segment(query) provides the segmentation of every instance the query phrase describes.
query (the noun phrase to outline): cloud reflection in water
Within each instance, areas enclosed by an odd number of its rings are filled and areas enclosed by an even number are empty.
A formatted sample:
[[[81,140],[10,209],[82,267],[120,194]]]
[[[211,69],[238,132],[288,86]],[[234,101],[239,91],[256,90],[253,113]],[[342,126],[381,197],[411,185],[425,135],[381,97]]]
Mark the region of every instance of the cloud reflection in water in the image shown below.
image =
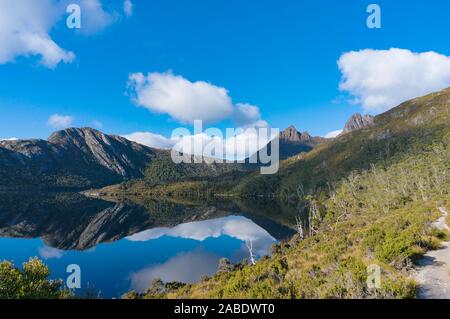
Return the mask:
[[[253,247],[253,253],[258,257],[268,254],[269,248],[276,240],[265,230],[247,218],[238,216],[227,217],[203,221],[186,223],[170,228],[155,228],[127,237],[127,240],[135,242],[141,242],[153,240],[166,236],[171,237],[195,240],[201,242],[209,238],[219,238],[223,236],[227,236],[238,240],[242,242],[240,249],[234,253],[235,259],[246,257],[248,258],[249,252],[245,242],[251,240]],[[198,248],[192,252],[180,253],[163,263],[149,266],[131,274],[131,289],[139,292],[143,292],[147,289],[154,278],[159,278],[166,282],[176,281],[188,283],[192,283],[198,281],[202,275],[213,275],[217,270],[217,266],[220,258],[230,256],[220,256],[215,253],[208,252],[203,248]]]

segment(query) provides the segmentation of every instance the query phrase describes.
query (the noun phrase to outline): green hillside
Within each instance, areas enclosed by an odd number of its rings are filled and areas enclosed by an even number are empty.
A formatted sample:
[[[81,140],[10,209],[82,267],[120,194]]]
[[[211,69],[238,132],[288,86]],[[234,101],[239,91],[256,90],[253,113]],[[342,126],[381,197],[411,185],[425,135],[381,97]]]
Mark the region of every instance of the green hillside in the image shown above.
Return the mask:
[[[301,202],[299,216],[306,210],[310,218],[297,226],[300,232],[290,240],[273,246],[271,258],[264,258],[254,265],[242,264],[224,267],[218,274],[193,285],[156,283],[145,295],[130,293],[125,297],[132,298],[356,298],[415,298],[417,286],[411,276],[411,270],[415,260],[428,250],[438,248],[440,241],[449,235],[431,228],[430,223],[439,217],[438,205],[450,205],[450,88],[443,91],[410,101],[375,118],[373,126],[346,135],[318,147],[311,152],[285,161],[279,175],[272,176],[253,175],[244,179],[234,191],[242,196],[250,196],[275,194],[283,200]],[[367,285],[369,265],[382,268],[380,286],[372,289]]]
[[[361,171],[370,169],[373,164],[385,166],[392,162],[393,157],[403,154],[417,154],[436,142],[443,142],[449,128],[449,112],[450,88],[443,91],[409,101],[385,113],[375,117],[373,125],[364,129],[352,132],[318,146],[308,153],[304,153],[290,158],[284,161],[278,174],[273,176],[254,174],[247,177],[232,191],[236,194],[246,197],[261,195],[274,195],[282,199],[298,200],[310,195],[317,195],[322,192],[327,193],[334,187],[336,183],[353,171]]]

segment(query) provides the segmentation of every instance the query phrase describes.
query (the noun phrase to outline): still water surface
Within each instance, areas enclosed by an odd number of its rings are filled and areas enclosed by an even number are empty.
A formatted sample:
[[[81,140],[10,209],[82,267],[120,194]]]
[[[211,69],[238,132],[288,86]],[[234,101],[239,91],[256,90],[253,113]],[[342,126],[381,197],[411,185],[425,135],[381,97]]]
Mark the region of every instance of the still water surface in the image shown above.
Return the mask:
[[[78,194],[48,194],[42,195],[0,194],[0,260],[9,260],[18,265],[36,256],[44,260],[51,270],[52,278],[67,278],[66,267],[72,263],[81,266],[82,293],[89,287],[105,298],[118,297],[131,290],[142,292],[146,290],[154,278],[159,278],[166,282],[175,281],[190,283],[198,281],[202,275],[210,276],[216,272],[219,260],[224,257],[236,263],[251,256],[248,247],[252,245],[252,253],[257,258],[268,254],[270,246],[278,240],[291,234],[290,229],[265,216],[249,213],[236,206],[228,205],[223,209],[212,205],[190,205],[151,201],[133,202],[114,202],[87,198]]]

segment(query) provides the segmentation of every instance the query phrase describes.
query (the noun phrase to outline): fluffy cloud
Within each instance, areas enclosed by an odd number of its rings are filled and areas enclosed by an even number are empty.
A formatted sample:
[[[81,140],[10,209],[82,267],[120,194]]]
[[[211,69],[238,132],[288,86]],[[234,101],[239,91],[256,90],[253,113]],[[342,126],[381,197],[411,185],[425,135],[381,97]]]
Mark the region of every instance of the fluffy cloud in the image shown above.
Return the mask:
[[[245,128],[252,127],[268,127],[268,123],[261,119],[261,114],[259,108],[256,106],[245,103],[238,103],[235,107],[233,116],[233,120],[235,124],[239,127]]]
[[[268,126],[267,122],[261,120],[261,115],[258,107],[250,104],[240,103],[234,105],[226,89],[203,81],[192,82],[181,76],[175,75],[171,71],[164,73],[150,73],[146,75],[142,73],[135,73],[130,75],[128,81],[128,87],[132,98],[135,104],[157,113],[170,115],[172,118],[184,124],[191,124],[196,120],[201,120],[206,124],[220,121],[231,117],[238,127],[264,127]]]
[[[327,138],[334,138],[340,135],[343,131],[341,128],[340,130],[336,130],[328,133],[323,137]]]
[[[124,2],[123,9],[126,16],[128,17],[132,16],[133,12],[133,2],[132,4],[131,0],[125,0]]]
[[[74,60],[75,54],[62,48],[51,39],[49,33],[53,26],[58,20],[61,14],[60,8],[51,0],[44,0],[40,1],[30,0],[15,1],[5,0],[0,0],[0,64],[8,63],[14,61],[17,56],[39,56],[41,64],[52,69],[61,62],[68,63]]]
[[[81,9],[82,18],[81,33],[88,35],[94,34],[102,31],[109,26],[115,22],[117,18],[115,14],[105,11],[102,4],[99,0],[81,0],[79,4]]]
[[[40,64],[49,68],[54,68],[61,63],[71,63],[75,58],[75,54],[68,50],[60,47],[50,35],[51,31],[59,21],[65,24],[66,8],[73,1],[69,0],[22,0],[18,1],[4,0],[0,0],[0,64],[3,64],[15,61],[17,57],[22,56],[30,57],[31,56],[38,57]],[[81,0],[77,2],[81,8],[81,33],[88,35],[101,31],[117,20],[117,14],[112,12],[105,11],[100,0]]]
[[[56,129],[64,129],[69,127],[72,126],[73,122],[73,117],[65,115],[53,114],[53,115],[49,117],[47,124],[52,127]]]
[[[170,149],[175,145],[176,141],[158,134],[156,134],[149,132],[136,132],[127,135],[123,135],[123,137],[131,141],[144,145],[155,148],[164,149]]]
[[[123,135],[127,139],[150,147],[164,149],[174,149],[183,153],[210,157],[209,154],[202,153],[210,147],[220,151],[216,153],[216,158],[222,158],[228,160],[243,160],[249,157],[267,145],[275,136],[270,135],[270,128],[267,134],[260,134],[260,131],[254,128],[249,128],[245,129],[237,129],[232,136],[223,136],[218,134],[213,136],[203,133],[199,134],[185,135],[181,137],[171,138],[149,132],[139,132]]]
[[[130,75],[128,83],[133,98],[136,104],[157,113],[163,113],[168,114],[174,119],[184,123],[193,123],[194,120],[202,120],[207,123],[215,122],[223,119],[227,117],[232,113],[233,107],[231,99],[226,89],[202,81],[192,82],[180,76],[179,77],[169,72],[165,73],[149,73],[147,76],[142,73],[135,73]]]
[[[446,88],[450,85],[450,57],[433,52],[415,53],[408,50],[392,48],[388,50],[370,50],[354,51],[343,54],[338,62],[342,77],[340,89],[348,92],[354,96],[356,102],[361,104],[366,112],[377,113],[385,111],[407,100]]]

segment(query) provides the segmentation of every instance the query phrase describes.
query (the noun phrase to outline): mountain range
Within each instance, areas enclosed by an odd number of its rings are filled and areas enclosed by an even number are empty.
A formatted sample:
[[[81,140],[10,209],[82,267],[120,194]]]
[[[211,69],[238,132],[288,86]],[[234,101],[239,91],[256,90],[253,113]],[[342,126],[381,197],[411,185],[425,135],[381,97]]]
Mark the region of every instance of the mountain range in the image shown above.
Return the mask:
[[[144,177],[146,169],[155,159],[170,161],[170,151],[148,147],[115,135],[108,135],[91,128],[70,128],[53,133],[47,140],[10,140],[0,141],[0,189],[22,189],[26,188],[61,189],[83,189],[106,186]],[[253,155],[244,163],[209,164],[205,163],[197,164],[183,164],[180,169],[180,176],[185,179],[215,177],[234,172],[247,172],[258,169],[261,165],[254,164],[254,158],[259,158],[260,152],[273,149],[270,141],[267,146]],[[285,160],[296,155],[309,152],[316,147],[331,140],[322,137],[312,136],[307,132],[299,132],[294,126],[290,126],[279,134],[280,160]],[[373,125],[376,120],[373,116],[367,115],[355,114],[346,123],[341,136]]]
[[[91,128],[69,128],[52,134],[47,140],[16,140],[0,141],[0,189],[22,188],[81,189],[104,186],[143,177],[147,166],[156,158],[170,161],[170,151],[152,148],[130,141],[120,136],[106,134]],[[311,136],[306,132],[300,133],[292,126],[280,133],[280,158],[284,159],[301,152],[307,152],[326,139]],[[213,164],[200,163],[202,164],[183,164],[182,175],[188,178],[215,176],[234,171],[250,171],[260,166],[239,163]]]

